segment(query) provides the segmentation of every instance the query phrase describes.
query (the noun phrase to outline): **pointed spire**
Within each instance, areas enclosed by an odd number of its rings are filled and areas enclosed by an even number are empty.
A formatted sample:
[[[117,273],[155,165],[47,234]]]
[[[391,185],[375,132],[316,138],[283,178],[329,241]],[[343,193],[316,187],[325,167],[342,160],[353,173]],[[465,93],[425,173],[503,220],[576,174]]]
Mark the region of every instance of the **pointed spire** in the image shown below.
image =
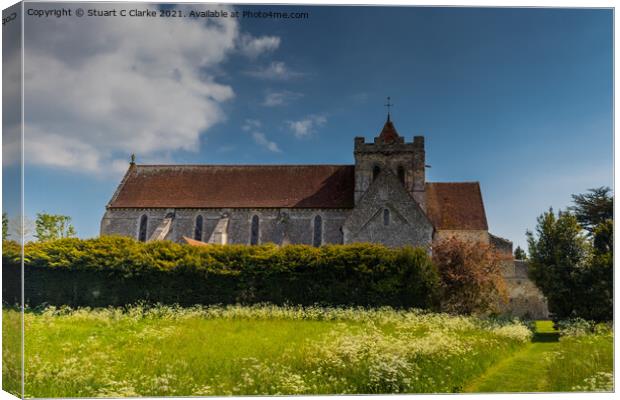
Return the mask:
[[[388,111],[387,114],[387,119],[382,130],[377,138],[379,143],[402,143],[403,139],[398,133],[395,128],[391,120],[391,116],[390,109],[394,105],[391,101],[391,97],[389,95],[387,98],[387,102],[385,105]]]

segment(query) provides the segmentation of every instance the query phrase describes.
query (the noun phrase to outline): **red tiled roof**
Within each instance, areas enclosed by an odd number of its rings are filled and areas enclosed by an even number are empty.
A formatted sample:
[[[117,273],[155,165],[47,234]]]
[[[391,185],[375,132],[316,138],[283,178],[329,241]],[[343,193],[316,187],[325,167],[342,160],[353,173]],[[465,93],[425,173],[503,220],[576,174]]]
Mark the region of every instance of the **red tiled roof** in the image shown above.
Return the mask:
[[[354,208],[354,165],[256,165],[252,166],[208,165],[133,165],[128,171],[108,206],[112,208]],[[487,230],[487,221],[478,182],[451,183],[426,183],[427,214],[436,229],[473,230]]]
[[[245,166],[191,165],[135,165],[130,167],[123,181],[108,206],[112,208],[349,208],[353,207],[354,181],[354,165],[263,165]]]
[[[397,142],[400,137],[393,124],[390,119],[388,119],[378,137],[380,138],[383,143],[390,143]]]
[[[427,213],[431,221],[438,230],[488,230],[486,216],[479,184],[478,182],[451,182],[447,183],[426,183],[426,190]]]

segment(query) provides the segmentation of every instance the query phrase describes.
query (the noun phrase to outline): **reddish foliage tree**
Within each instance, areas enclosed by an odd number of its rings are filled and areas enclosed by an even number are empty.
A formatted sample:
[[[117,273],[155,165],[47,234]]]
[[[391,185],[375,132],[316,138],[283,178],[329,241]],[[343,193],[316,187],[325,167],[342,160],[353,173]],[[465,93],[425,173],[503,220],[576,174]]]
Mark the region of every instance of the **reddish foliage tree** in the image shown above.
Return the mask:
[[[442,310],[450,313],[471,314],[482,314],[492,312],[497,312],[500,301],[507,302],[507,289],[501,273],[501,263],[511,259],[511,255],[500,253],[488,244],[471,241],[462,241],[453,237],[442,240],[433,246],[433,260],[437,267],[441,278],[441,304]]]

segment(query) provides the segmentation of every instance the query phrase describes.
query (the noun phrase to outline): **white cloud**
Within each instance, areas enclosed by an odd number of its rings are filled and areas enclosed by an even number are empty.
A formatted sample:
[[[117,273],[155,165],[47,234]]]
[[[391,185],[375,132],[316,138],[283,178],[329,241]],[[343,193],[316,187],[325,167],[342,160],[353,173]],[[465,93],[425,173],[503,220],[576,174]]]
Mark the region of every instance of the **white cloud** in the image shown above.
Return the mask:
[[[140,159],[156,158],[176,150],[197,151],[200,134],[226,119],[220,105],[235,96],[231,86],[217,82],[216,71],[235,47],[240,28],[234,19],[112,18],[38,19],[26,28],[25,71],[25,142],[26,162],[97,173],[126,168],[129,154],[135,152]],[[141,3],[138,8],[157,9],[154,5]]]
[[[323,126],[327,122],[327,118],[322,115],[310,115],[298,121],[285,121],[289,128],[294,134],[299,139],[311,136],[318,128]]]
[[[255,143],[269,150],[270,151],[279,153],[281,151],[278,146],[275,142],[269,140],[264,133],[258,131],[262,125],[261,121],[254,119],[246,119],[244,123],[241,127],[242,131],[250,132]]]
[[[240,36],[238,46],[241,53],[246,56],[253,59],[263,54],[275,51],[279,47],[281,40],[278,36],[268,36],[254,37],[248,34],[244,34]]]
[[[287,105],[289,103],[302,97],[303,97],[303,94],[285,90],[283,91],[270,91],[266,93],[265,98],[262,105],[268,107],[274,107],[283,105]]]
[[[246,132],[251,130],[260,128],[262,124],[259,120],[251,119],[246,119],[244,123],[241,128]]]
[[[255,142],[259,145],[264,147],[270,151],[280,153],[281,151],[276,143],[267,139],[267,138],[263,133],[259,132],[254,132],[253,131],[252,136]]]
[[[269,65],[261,67],[255,70],[247,71],[246,70],[246,74],[257,78],[269,80],[286,80],[297,77],[303,76],[302,73],[290,70],[288,66],[284,62],[278,61],[272,61]]]

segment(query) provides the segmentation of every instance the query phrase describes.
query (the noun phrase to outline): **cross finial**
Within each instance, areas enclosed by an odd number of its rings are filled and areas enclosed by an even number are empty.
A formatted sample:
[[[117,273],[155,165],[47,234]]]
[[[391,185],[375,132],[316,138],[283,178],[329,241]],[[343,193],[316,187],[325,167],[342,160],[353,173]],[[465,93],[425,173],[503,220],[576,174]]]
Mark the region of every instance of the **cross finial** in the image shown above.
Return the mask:
[[[394,104],[389,101],[391,101],[391,97],[389,95],[387,98],[387,103],[385,105],[387,108],[388,111],[387,118],[388,123],[390,120],[390,109]]]

